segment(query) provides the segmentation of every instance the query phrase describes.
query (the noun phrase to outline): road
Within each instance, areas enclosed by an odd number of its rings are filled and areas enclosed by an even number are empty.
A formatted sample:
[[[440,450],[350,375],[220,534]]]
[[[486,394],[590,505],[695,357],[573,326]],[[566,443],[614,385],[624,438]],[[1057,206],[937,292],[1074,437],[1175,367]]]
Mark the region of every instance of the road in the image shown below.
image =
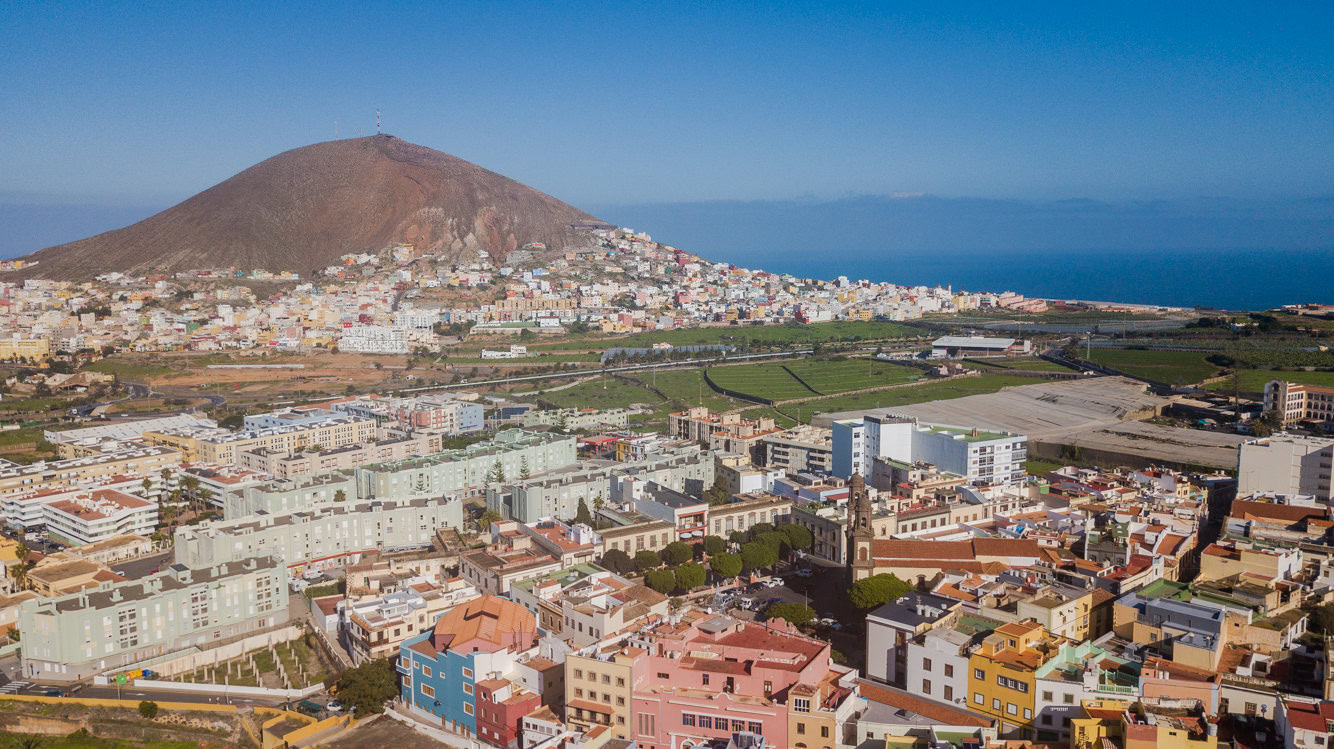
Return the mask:
[[[118,574],[132,580],[139,579],[149,574],[156,568],[160,570],[164,565],[169,563],[173,552],[170,549],[123,563],[111,565],[111,569]]]

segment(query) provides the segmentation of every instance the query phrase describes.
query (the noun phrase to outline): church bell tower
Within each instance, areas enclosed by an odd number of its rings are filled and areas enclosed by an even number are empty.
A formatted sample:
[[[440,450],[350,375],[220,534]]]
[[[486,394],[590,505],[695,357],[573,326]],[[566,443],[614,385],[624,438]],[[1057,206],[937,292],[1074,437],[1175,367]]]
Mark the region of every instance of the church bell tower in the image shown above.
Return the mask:
[[[863,477],[858,473],[854,473],[849,483],[850,494],[848,508],[847,546],[849,577],[849,583],[874,575],[874,561],[872,555],[872,545],[874,534],[871,526],[872,508]]]

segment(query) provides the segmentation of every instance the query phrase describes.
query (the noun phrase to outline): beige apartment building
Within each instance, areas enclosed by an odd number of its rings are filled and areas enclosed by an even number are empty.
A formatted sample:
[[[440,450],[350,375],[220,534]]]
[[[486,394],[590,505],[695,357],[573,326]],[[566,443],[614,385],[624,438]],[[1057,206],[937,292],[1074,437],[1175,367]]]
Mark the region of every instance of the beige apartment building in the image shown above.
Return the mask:
[[[672,522],[653,520],[634,524],[606,529],[598,532],[602,537],[605,550],[619,549],[633,557],[639,551],[647,550],[656,552],[666,547],[675,538],[675,528]]]
[[[376,422],[372,419],[344,416],[333,416],[328,418],[306,423],[235,432],[211,428],[187,427],[144,433],[144,439],[154,444],[172,445],[185,453],[187,462],[210,462],[226,464],[238,464],[240,453],[263,449],[285,454],[297,453],[317,446],[324,449],[345,447],[375,441],[377,433]]]
[[[1278,380],[1272,380],[1266,384],[1264,394],[1264,407],[1266,411],[1276,411],[1281,415],[1283,427],[1299,421],[1334,421],[1334,387],[1320,386],[1294,383]]]
[[[83,457],[51,461],[40,461],[27,465],[21,465],[0,459],[0,496],[77,487],[119,476],[142,476],[157,477],[164,468],[173,468],[181,463],[181,452],[168,447],[126,441],[113,451]]]
[[[325,449],[319,452],[306,451],[291,453],[271,448],[258,448],[238,453],[237,464],[243,468],[281,478],[289,478],[357,468],[364,465],[427,455],[440,451],[440,435],[423,435],[395,438],[364,444],[356,444]]]
[[[636,658],[645,654],[642,649],[620,646],[611,646],[592,656],[567,655],[565,664],[566,682],[565,696],[566,722],[577,730],[588,731],[598,726],[607,726],[615,739],[631,739],[630,730],[633,702],[633,667]]]
[[[793,503],[791,499],[768,493],[739,494],[731,504],[709,506],[706,515],[707,534],[726,537],[733,531],[745,531],[759,523],[777,524],[788,521],[792,512]]]

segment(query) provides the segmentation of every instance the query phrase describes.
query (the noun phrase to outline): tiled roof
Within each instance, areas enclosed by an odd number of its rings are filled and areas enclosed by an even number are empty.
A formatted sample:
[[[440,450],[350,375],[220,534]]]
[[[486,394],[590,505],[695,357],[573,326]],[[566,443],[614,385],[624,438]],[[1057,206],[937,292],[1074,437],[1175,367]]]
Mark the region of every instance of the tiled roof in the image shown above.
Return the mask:
[[[994,725],[994,721],[972,713],[915,697],[905,693],[875,685],[863,680],[860,684],[860,695],[868,700],[904,710],[929,719],[943,725],[964,726],[988,728]]]

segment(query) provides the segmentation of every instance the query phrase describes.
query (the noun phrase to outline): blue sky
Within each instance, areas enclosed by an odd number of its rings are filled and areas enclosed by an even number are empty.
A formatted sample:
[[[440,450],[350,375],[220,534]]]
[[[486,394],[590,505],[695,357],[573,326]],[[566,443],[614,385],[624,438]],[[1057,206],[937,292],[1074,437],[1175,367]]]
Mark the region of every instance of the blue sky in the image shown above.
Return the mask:
[[[1269,200],[1334,195],[1334,3],[893,4],[780,3],[648,4],[481,3],[377,4],[10,3],[0,17],[0,200],[166,206],[282,150],[334,137],[374,132],[374,109],[382,108],[386,132],[472,160],[574,203],[600,205],[710,200],[831,199],[863,194],[926,193],[939,196],[1042,200],[1078,197],[1109,201],[1214,197]]]

